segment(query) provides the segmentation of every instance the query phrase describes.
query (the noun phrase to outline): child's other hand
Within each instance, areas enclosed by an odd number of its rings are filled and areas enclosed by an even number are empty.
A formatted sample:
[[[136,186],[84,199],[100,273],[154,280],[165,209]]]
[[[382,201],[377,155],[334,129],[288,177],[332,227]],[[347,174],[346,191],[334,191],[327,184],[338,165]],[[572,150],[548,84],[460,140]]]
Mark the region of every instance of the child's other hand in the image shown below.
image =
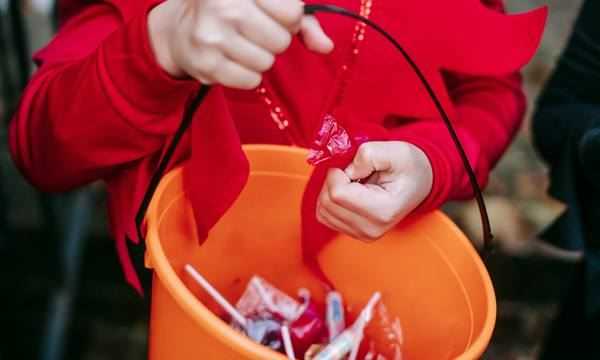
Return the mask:
[[[234,88],[249,89],[258,86],[261,80],[261,73],[269,69],[274,63],[274,56],[289,48],[293,34],[300,32],[307,47],[316,52],[326,53],[332,50],[333,44],[331,40],[323,31],[315,17],[303,15],[303,2],[296,0],[168,0],[153,9],[148,16],[148,24],[151,43],[158,62],[164,70],[175,77],[190,76],[205,84],[218,83]]]
[[[417,147],[409,143],[398,141],[388,141],[384,142],[369,142],[361,145],[352,163],[345,170],[330,169],[318,200],[316,217],[319,221],[332,229],[362,240],[374,240],[380,237],[418,206],[429,194],[432,187],[433,177],[431,165],[426,155]]]

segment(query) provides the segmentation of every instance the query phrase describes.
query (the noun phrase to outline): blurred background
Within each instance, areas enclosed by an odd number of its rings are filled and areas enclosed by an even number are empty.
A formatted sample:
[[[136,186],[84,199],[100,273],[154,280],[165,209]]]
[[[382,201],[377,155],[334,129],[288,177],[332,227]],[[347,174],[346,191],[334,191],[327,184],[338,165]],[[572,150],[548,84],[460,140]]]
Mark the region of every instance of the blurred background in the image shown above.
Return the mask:
[[[124,283],[112,242],[107,233],[104,199],[101,186],[97,185],[73,193],[57,195],[40,194],[28,185],[14,167],[8,153],[5,127],[0,127],[0,359],[75,359],[96,360],[143,359],[147,322],[141,300]],[[518,12],[542,5],[550,5],[550,20],[540,49],[535,59],[524,71],[525,85],[530,105],[527,119],[519,136],[494,172],[486,193],[488,206],[500,249],[489,263],[499,302],[497,326],[486,359],[534,359],[579,255],[552,248],[538,240],[536,235],[562,211],[562,205],[547,196],[547,170],[536,154],[530,140],[529,120],[535,99],[549,74],[568,37],[582,0],[506,0],[508,12]],[[53,0],[0,0],[0,117],[6,124],[33,66],[30,62],[31,53],[51,39],[54,28]],[[474,204],[448,204],[446,210],[472,239],[480,239],[479,216]]]

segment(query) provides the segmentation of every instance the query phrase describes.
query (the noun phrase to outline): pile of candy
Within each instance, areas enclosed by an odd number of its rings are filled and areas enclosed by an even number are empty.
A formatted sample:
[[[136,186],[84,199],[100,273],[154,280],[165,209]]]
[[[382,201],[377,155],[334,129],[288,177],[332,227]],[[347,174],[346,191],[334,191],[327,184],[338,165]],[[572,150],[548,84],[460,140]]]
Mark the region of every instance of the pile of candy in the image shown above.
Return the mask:
[[[299,289],[297,299],[286,294],[258,276],[251,278],[245,291],[234,307],[228,302],[190,265],[186,265],[185,270],[225,311],[229,316],[226,320],[234,328],[256,342],[287,355],[288,359],[323,360],[357,359],[372,360],[402,360],[401,349],[403,338],[399,320],[390,318],[387,309],[381,300],[381,294],[377,291],[371,298],[350,326],[346,326],[347,313],[340,293],[334,291],[327,293],[325,305],[318,304],[312,299],[309,290]]]

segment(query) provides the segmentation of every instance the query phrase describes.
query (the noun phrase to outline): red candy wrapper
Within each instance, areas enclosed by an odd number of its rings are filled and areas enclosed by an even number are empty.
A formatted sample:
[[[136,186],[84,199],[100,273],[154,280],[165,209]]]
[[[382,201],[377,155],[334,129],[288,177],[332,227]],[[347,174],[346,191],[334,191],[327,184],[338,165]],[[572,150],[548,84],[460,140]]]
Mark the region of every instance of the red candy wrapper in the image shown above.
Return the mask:
[[[249,325],[245,332],[250,338],[257,342],[276,350],[282,351],[281,325],[288,324],[293,345],[296,354],[302,356],[311,345],[323,341],[326,335],[326,328],[323,320],[323,313],[310,298],[310,293],[305,290],[299,292],[300,302],[289,296],[258,276],[254,276],[249,282],[244,294],[238,301],[236,307],[240,313],[249,320]]]
[[[314,302],[310,301],[306,307],[304,312],[294,321],[290,325],[290,333],[296,354],[300,354],[303,358],[304,354],[312,344],[317,344],[325,341],[327,332],[325,324],[323,321],[323,312],[319,310]]]
[[[310,151],[308,161],[311,165],[316,165],[348,152],[352,150],[352,142],[350,136],[344,127],[343,128],[333,115],[327,114],[324,118],[321,127],[313,144],[313,147]]]

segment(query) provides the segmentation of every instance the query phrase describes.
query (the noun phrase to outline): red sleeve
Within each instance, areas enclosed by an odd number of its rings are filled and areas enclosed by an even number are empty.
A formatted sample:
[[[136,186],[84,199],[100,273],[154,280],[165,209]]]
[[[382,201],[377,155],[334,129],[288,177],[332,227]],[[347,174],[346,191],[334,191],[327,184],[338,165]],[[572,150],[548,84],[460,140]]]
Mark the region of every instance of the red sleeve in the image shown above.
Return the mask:
[[[149,42],[146,20],[147,10],[140,6],[138,10],[128,19],[122,10],[106,1],[87,7],[77,15],[69,19],[48,46],[35,55],[35,61],[41,66],[26,89],[10,127],[10,150],[16,164],[32,183],[45,191],[63,191],[108,176],[122,165],[140,159],[158,151],[163,145],[166,137],[175,131],[183,104],[196,85],[192,80],[182,81],[172,79],[156,64]],[[143,0],[126,4],[144,4]]]
[[[446,83],[456,110],[452,121],[481,186],[485,186],[490,172],[509,145],[520,127],[526,108],[526,99],[522,89],[522,80],[519,72],[504,76],[492,77],[480,77],[455,74],[445,74]],[[430,160],[434,175],[433,187],[429,196],[421,205],[419,210],[425,211],[437,208],[448,200],[459,200],[471,198],[474,194],[459,154],[442,120],[437,118],[415,121],[394,130],[394,137],[399,140],[410,142],[423,150]],[[483,2],[495,9],[503,10],[501,0],[487,0]]]

